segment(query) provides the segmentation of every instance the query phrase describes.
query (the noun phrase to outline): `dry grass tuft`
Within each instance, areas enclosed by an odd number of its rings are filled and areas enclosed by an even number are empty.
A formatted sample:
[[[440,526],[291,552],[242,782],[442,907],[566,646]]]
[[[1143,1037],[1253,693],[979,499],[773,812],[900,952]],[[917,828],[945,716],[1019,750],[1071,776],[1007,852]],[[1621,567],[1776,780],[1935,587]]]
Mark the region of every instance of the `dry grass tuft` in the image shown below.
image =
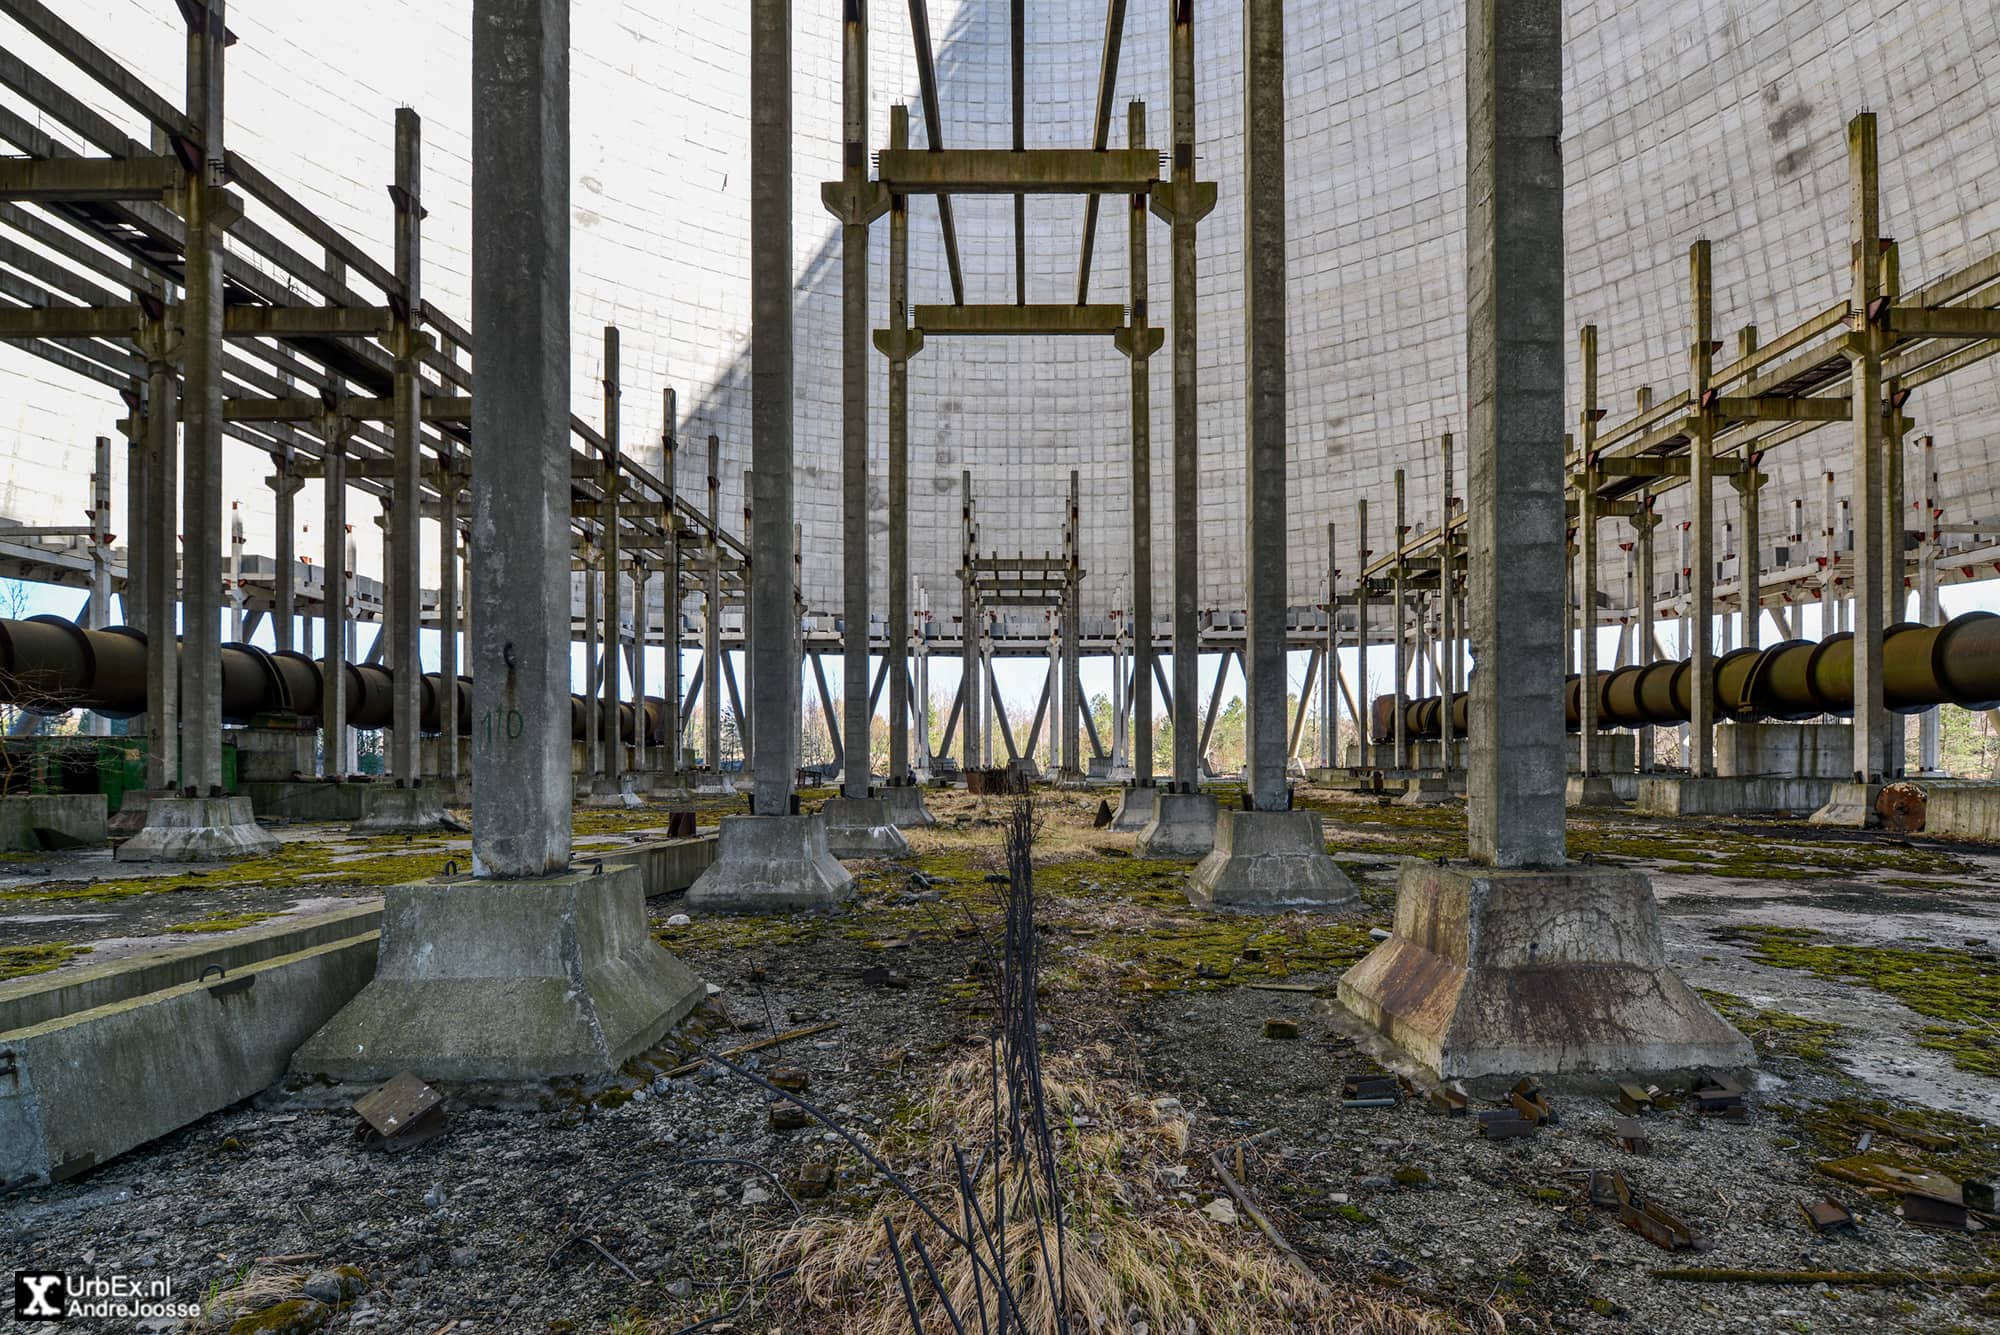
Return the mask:
[[[1298,1271],[1249,1226],[1223,1226],[1173,1198],[1161,1171],[1184,1166],[1188,1126],[1179,1116],[1158,1116],[1152,1103],[1124,1083],[1095,1076],[1111,1065],[1112,1053],[1102,1046],[1045,1062],[1045,1091],[1063,1167],[1069,1328],[1077,1333],[1124,1331],[1135,1314],[1157,1331],[1252,1335],[1426,1335],[1461,1328],[1451,1317],[1400,1298],[1340,1285]],[[995,1315],[991,1282],[976,1275],[973,1263],[906,1196],[890,1191],[859,1217],[814,1217],[752,1243],[755,1267],[765,1271],[796,1265],[796,1273],[772,1295],[776,1315],[815,1328],[857,1335],[910,1335],[912,1324],[885,1230],[892,1224],[901,1243],[924,1332],[950,1330],[950,1322],[910,1240],[921,1237],[953,1305],[972,1329],[983,1285],[989,1316]],[[913,1121],[880,1147],[935,1212],[965,1232],[951,1149],[961,1147],[970,1161],[993,1143],[993,1060],[981,1050],[948,1065]],[[1041,1204],[1029,1163],[1008,1159],[999,1186],[1010,1203],[1005,1253],[1028,1335],[1055,1335],[1057,1283],[1039,1244],[1028,1205]],[[990,1216],[996,1183],[989,1168],[978,1182],[978,1195]]]
[[[226,1332],[282,1303],[301,1299],[309,1273],[307,1269],[281,1265],[255,1265],[245,1270],[234,1282],[211,1293],[204,1301],[202,1315],[188,1328],[197,1335]]]

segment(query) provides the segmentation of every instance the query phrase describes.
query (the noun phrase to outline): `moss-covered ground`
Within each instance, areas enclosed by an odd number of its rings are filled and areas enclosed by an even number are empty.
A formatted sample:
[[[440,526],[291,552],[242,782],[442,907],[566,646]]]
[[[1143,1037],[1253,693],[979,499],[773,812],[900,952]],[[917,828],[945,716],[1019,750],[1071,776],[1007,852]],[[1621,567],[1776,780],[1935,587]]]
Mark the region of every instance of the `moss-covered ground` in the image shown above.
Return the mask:
[[[44,944],[0,947],[0,982],[50,971],[80,955],[89,953],[91,947],[67,942],[53,942]]]

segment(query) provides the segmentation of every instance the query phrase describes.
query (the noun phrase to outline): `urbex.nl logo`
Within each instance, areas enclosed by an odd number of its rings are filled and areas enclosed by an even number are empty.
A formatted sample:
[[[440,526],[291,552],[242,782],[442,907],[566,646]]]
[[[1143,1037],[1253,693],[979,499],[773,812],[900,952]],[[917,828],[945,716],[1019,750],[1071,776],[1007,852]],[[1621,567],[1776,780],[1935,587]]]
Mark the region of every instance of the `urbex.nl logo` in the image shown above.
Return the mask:
[[[19,1323],[53,1323],[76,1317],[131,1320],[190,1319],[200,1314],[199,1303],[173,1301],[172,1279],[159,1277],[137,1278],[121,1275],[96,1274],[67,1276],[59,1272],[16,1271],[13,1315]]]

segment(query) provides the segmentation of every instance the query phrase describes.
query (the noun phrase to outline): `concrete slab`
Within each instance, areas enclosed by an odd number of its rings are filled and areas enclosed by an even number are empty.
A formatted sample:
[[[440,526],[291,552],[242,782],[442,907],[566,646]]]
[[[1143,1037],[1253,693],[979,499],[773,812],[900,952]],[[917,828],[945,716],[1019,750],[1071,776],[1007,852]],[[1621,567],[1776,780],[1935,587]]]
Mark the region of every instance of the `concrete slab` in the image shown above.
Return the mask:
[[[1126,787],[1122,792],[1108,829],[1116,833],[1134,833],[1142,831],[1153,821],[1160,790],[1152,787]]]
[[[357,821],[366,814],[367,791],[374,785],[368,783],[320,780],[242,783],[239,793],[250,798],[256,811],[272,819],[318,821]]]
[[[716,861],[719,839],[714,833],[690,838],[652,840],[617,848],[606,861],[634,866],[640,873],[644,895],[649,899],[689,888]]]
[[[148,803],[146,825],[113,852],[118,861],[207,862],[266,855],[278,850],[279,838],[257,825],[251,799],[240,797],[156,798]]]
[[[2000,842],[2000,783],[1954,783],[1929,780],[1922,784],[1927,796],[1925,826],[1926,834]]]
[[[55,849],[104,846],[108,841],[108,798],[102,793],[21,794],[0,797],[0,851],[32,852]]]
[[[1631,808],[1638,814],[1661,816],[1726,815],[1738,814],[1805,815],[1825,803],[1834,785],[1827,780],[1771,777],[1753,778],[1746,777],[1693,779],[1683,775],[1642,775],[1637,779]]]
[[[1134,846],[1135,855],[1147,858],[1193,860],[1205,857],[1214,848],[1219,807],[1215,798],[1207,793],[1176,793],[1162,790],[1159,794],[1152,818],[1140,832]]]
[[[595,809],[635,809],[644,805],[631,776],[627,773],[614,783],[602,776],[579,782],[576,801],[580,805]]]
[[[1835,783],[1852,778],[1853,727],[1851,723],[1808,723],[1750,722],[1722,724],[1714,730],[1716,773],[1724,777],[1779,777],[1821,779]]]
[[[921,828],[935,825],[935,819],[925,806],[921,788],[916,786],[892,784],[875,788],[872,794],[883,803],[889,823],[900,829]]]
[[[859,798],[835,796],[824,801],[821,810],[828,850],[837,859],[908,857],[910,849],[900,830],[891,822],[885,801],[878,797]]]
[[[1452,802],[1455,797],[1449,778],[1439,775],[1415,777],[1407,781],[1403,795],[1396,800],[1398,805],[1408,807],[1434,806]]]
[[[1570,808],[1603,808],[1622,807],[1624,803],[1611,776],[1571,774],[1566,781],[1566,806]]]
[[[824,823],[818,815],[782,816],[744,816],[724,816],[719,823],[717,860],[689,889],[686,902],[689,913],[776,913],[832,910],[853,897],[854,881],[828,849]]]
[[[1331,908],[1356,902],[1359,892],[1325,851],[1322,816],[1313,810],[1284,811],[1223,811],[1213,829],[1214,847],[1191,874],[1186,894],[1196,906],[1277,911],[1300,907]]]
[[[629,865],[604,865],[598,872],[522,880],[459,880],[392,887],[386,892],[379,964],[369,985],[298,1050],[293,1069],[345,1081],[375,1081],[408,1069],[429,1080],[512,1081],[608,1071],[659,1040],[702,999],[705,984],[650,936],[640,873]]]
[[[1879,784],[1840,782],[1831,785],[1825,800],[1808,818],[1813,825],[1860,829],[1869,828],[1880,823],[1874,806],[1883,786]]]
[[[1507,870],[1409,860],[1402,869],[1392,938],[1341,977],[1339,1001],[1439,1079],[1512,1078],[1523,1074],[1636,1073],[1743,1068],[1755,1061],[1752,1046],[1667,968],[1651,884],[1638,872],[1573,866],[1560,870]]]
[[[317,763],[318,730],[316,724],[313,728],[303,729],[287,727],[248,727],[232,732],[237,754],[237,774],[239,786],[252,782],[288,782],[309,778],[314,774]]]
[[[435,833],[441,831],[464,833],[468,827],[450,814],[443,805],[443,792],[428,785],[409,787],[384,783],[364,785],[363,816],[351,826],[351,834],[363,835]]]
[[[12,996],[4,1009],[13,1016],[41,1013],[45,1018],[0,1032],[0,1046],[13,1060],[10,1079],[0,1080],[0,1183],[59,1182],[258,1092],[283,1076],[294,1049],[362,989],[376,966],[377,936],[372,930],[354,933],[355,914],[330,915],[326,923],[295,921],[254,944],[247,961],[214,944],[184,947],[108,967],[90,979],[52,981],[44,990]],[[255,957],[254,945],[290,944],[302,935],[313,943],[284,953]],[[207,965],[222,964],[223,976],[200,974]]]

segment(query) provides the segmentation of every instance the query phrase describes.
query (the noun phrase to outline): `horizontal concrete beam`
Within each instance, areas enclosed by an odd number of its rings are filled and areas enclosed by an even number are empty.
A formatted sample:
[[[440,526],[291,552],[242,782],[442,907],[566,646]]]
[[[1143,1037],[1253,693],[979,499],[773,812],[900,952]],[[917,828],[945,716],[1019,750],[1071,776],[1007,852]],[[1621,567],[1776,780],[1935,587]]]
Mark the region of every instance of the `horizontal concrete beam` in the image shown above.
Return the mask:
[[[1144,194],[1160,181],[1160,155],[1151,149],[1112,149],[1100,151],[1075,149],[999,150],[977,149],[883,149],[878,155],[878,180],[894,194]]]
[[[333,336],[379,337],[393,329],[394,319],[387,307],[266,307],[237,305],[226,308],[224,334],[231,338]],[[59,306],[0,309],[0,339],[41,338],[134,338],[146,323],[143,311],[136,304],[101,307]],[[324,410],[322,405],[308,415],[317,416]]]
[[[1894,307],[1889,316],[1889,326],[1895,333],[1910,336],[1962,338],[2000,338],[2000,310],[1977,308],[1949,307],[1928,308],[1918,307]]]
[[[180,163],[173,157],[142,157],[134,158],[0,158],[0,199],[39,202],[108,202],[124,200],[150,200],[158,202],[163,193],[180,185],[184,173]]]
[[[238,422],[316,421],[329,414],[327,405],[319,397],[298,396],[277,398],[240,397],[228,399],[225,404],[226,420]],[[386,398],[359,397],[338,400],[332,410],[332,415],[355,421],[387,421],[393,416],[393,400]],[[469,396],[434,396],[423,399],[422,418],[430,422],[465,422],[471,418],[471,400]]]
[[[1852,420],[1852,399],[1845,397],[1795,398],[1781,397],[1765,397],[1753,398],[1721,396],[1712,400],[1712,408],[1718,416],[1733,421],[1842,422]]]
[[[978,305],[919,305],[914,309],[913,325],[926,336],[967,335],[1014,336],[1047,335],[1115,335],[1125,327],[1126,319],[1123,306],[1111,304],[1038,304],[1022,305],[997,303]]]

